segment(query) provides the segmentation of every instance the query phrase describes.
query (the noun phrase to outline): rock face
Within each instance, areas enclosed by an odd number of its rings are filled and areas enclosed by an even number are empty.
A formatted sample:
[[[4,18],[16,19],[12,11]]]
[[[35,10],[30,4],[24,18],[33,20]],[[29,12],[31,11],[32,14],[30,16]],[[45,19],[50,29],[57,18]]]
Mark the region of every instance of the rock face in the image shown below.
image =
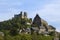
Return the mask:
[[[52,25],[48,25],[47,21],[46,21],[40,17],[39,16],[37,13],[36,15],[33,20],[33,22],[31,17],[30,20],[27,16],[27,13],[25,12],[20,12],[20,14],[19,15],[15,15],[15,17],[19,17],[23,19],[25,19],[26,17],[27,21],[27,25],[31,25],[31,29],[35,32],[38,32],[40,34],[41,33],[45,34],[50,32],[55,31],[55,29]],[[28,33],[28,30],[27,31]],[[30,29],[30,31],[31,31],[31,30]]]
[[[41,19],[38,14],[37,14],[34,19],[32,23],[33,28],[34,27],[38,27],[41,26]]]
[[[53,25],[48,25],[48,30],[49,32],[54,31],[57,29],[52,26]]]
[[[38,33],[46,33],[50,32],[55,31],[55,28],[53,26],[49,25],[48,24],[46,21],[39,17],[39,15],[37,14],[34,19],[32,23],[32,27],[34,27],[32,29],[36,31],[38,30]]]

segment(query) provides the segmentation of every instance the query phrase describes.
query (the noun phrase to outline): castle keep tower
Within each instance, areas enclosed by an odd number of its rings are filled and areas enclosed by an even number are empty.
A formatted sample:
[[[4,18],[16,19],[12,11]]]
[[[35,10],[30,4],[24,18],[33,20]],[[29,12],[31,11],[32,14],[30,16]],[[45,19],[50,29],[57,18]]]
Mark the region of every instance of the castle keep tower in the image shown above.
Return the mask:
[[[28,13],[24,12],[21,11],[19,15],[14,15],[14,17],[26,18],[27,18],[27,14]]]
[[[28,13],[24,12],[24,18],[27,18],[27,14]]]
[[[27,18],[27,13],[26,12],[22,12],[21,18]]]

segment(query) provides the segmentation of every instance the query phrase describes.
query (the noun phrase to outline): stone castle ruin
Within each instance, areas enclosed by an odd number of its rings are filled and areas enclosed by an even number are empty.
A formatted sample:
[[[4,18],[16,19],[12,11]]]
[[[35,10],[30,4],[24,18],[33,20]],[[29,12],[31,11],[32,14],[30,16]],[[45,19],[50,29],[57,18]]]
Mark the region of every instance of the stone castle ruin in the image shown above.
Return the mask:
[[[26,12],[20,12],[20,14],[18,15],[13,16],[15,17],[19,17],[23,19],[25,18],[29,20],[31,20],[31,21],[26,23],[27,24],[31,26],[30,28],[24,29],[23,27],[24,32],[27,33],[31,33],[31,29],[34,33],[35,32],[39,34],[49,34],[51,32],[55,32],[56,28],[55,29],[52,25],[48,25],[47,21],[46,21],[43,19],[37,14],[36,15],[33,20],[33,22],[31,17],[30,19],[29,17],[28,19],[27,14]],[[23,32],[22,31],[22,29],[21,29],[19,33]]]

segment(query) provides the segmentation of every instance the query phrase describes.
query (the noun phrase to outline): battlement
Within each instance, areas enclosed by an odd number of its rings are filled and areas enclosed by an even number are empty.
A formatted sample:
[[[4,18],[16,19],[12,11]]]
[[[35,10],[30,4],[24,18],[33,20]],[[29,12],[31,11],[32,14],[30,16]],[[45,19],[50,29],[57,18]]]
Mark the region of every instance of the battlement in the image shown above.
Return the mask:
[[[13,16],[15,17],[26,18],[27,18],[27,12],[22,12],[21,10],[20,14],[16,15]]]

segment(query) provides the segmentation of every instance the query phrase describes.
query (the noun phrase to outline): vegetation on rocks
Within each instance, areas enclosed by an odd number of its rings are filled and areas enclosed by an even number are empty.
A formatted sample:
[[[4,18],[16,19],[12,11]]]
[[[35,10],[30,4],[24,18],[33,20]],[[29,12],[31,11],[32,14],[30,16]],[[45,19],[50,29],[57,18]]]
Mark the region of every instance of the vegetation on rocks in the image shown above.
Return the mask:
[[[23,33],[19,34],[19,30],[24,28],[24,29],[28,28],[32,28],[30,27],[33,26],[29,24],[29,25],[26,23],[31,23],[32,19],[28,19],[26,18],[22,19],[19,15],[21,14],[21,12],[18,16],[8,20],[1,22],[0,23],[0,32],[3,32],[4,35],[2,36],[0,33],[0,40],[52,40],[53,39],[55,34],[53,33],[55,32],[52,32],[48,35],[50,36],[40,35],[42,34],[37,34],[33,32],[35,30],[30,31],[33,33],[31,34],[25,34]],[[34,25],[33,23],[34,26],[38,26],[39,25]],[[39,20],[40,20],[40,19],[39,18]],[[60,37],[60,36],[59,35],[59,37]]]

